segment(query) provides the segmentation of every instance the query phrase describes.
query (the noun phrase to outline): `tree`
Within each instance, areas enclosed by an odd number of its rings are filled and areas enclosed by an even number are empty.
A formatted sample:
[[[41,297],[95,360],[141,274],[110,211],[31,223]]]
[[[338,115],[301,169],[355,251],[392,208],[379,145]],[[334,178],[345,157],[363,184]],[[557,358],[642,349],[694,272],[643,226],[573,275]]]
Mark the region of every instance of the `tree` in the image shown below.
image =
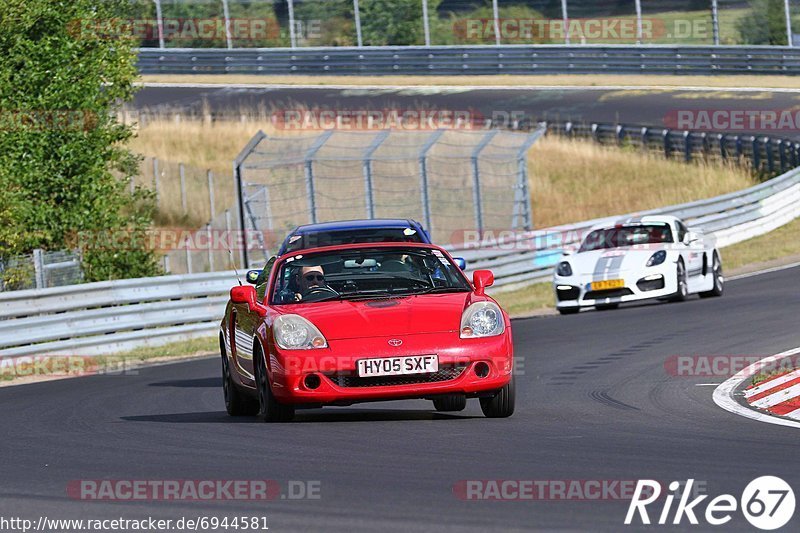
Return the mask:
[[[34,248],[61,249],[75,245],[81,248],[86,279],[93,280],[145,276],[159,273],[156,257],[140,236],[151,224],[154,205],[151,194],[139,188],[133,195],[128,188],[139,162],[125,146],[133,131],[117,121],[115,112],[120,104],[132,97],[137,76],[134,41],[118,23],[131,4],[126,0],[4,0],[0,6],[0,192],[0,217],[5,228],[0,233],[0,257],[27,252]],[[103,245],[113,241],[103,237],[115,234],[114,246]]]
[[[361,0],[360,5],[363,41],[365,45],[417,45],[424,44],[424,30],[422,5],[420,0]],[[440,0],[428,0],[428,15],[431,19],[437,17],[436,12]]]
[[[784,0],[753,0],[748,15],[741,18],[735,24],[741,38],[741,44],[762,45],[787,45],[787,39],[785,9]]]

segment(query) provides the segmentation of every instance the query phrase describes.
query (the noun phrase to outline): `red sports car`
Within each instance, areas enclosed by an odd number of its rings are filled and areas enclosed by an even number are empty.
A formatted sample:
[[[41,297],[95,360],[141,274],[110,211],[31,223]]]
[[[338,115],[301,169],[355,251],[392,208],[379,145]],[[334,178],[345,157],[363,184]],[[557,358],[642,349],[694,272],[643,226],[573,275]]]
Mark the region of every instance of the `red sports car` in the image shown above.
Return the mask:
[[[477,398],[486,417],[507,417],[513,414],[515,398],[511,325],[507,314],[483,290],[494,282],[491,271],[475,271],[472,285],[445,250],[430,244],[402,243],[338,245],[293,253],[269,260],[263,271],[247,273],[254,284],[234,287],[221,324],[220,336],[224,397],[230,415],[258,415],[268,421],[290,421],[297,409],[375,401],[418,398],[431,399],[437,411],[463,411],[467,398]]]

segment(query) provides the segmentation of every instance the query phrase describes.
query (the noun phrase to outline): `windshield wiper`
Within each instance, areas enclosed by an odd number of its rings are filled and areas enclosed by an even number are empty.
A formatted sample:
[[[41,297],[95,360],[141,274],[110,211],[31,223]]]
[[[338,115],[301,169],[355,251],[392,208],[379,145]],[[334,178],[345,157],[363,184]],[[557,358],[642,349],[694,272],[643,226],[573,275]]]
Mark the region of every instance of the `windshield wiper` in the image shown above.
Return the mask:
[[[413,293],[414,295],[431,294],[444,293],[465,292],[469,292],[469,290],[463,287],[432,287],[424,290],[420,292]]]

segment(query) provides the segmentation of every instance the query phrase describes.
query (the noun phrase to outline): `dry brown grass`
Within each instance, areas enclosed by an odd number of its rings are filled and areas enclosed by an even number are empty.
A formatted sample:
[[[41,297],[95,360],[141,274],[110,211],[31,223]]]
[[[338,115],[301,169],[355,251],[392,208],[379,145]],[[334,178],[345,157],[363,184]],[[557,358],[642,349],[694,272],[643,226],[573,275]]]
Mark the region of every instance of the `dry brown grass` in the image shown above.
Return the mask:
[[[555,137],[548,137],[535,144],[529,155],[529,166],[535,223],[539,228],[601,217],[628,213],[710,197],[752,186],[755,182],[747,170],[737,166],[712,163],[687,164],[678,159],[668,160],[656,153],[645,153],[638,149],[599,145],[584,141],[572,141]]]
[[[750,75],[730,76],[682,76],[660,75],[520,75],[454,76],[337,76],[286,75],[282,76],[262,75],[214,75],[191,74],[187,75],[143,75],[141,82],[150,83],[253,84],[308,85],[324,86],[329,85],[422,86],[502,86],[506,85],[519,86],[642,86],[681,87],[688,86],[740,88],[744,87],[763,88],[798,88],[797,79],[790,76],[754,76]]]
[[[529,166],[535,226],[542,227],[631,212],[710,197],[748,187],[754,182],[747,170],[736,166],[713,163],[686,164],[679,160],[665,160],[660,154],[643,152],[637,149],[598,145],[587,141],[572,141],[556,137],[548,137],[539,141],[529,153]],[[217,177],[216,187],[217,211],[233,205],[232,161],[251,137],[261,128],[269,135],[276,132],[268,121],[202,123],[164,120],[151,122],[142,128],[131,146],[138,153],[158,157],[166,169],[166,161],[183,161],[201,169],[210,168]],[[198,216],[183,217],[178,189],[176,185],[176,173],[173,169],[162,180],[162,192],[173,200],[163,202],[159,223],[204,224],[207,218],[208,193],[203,173],[187,175],[187,187],[189,199],[190,211]]]

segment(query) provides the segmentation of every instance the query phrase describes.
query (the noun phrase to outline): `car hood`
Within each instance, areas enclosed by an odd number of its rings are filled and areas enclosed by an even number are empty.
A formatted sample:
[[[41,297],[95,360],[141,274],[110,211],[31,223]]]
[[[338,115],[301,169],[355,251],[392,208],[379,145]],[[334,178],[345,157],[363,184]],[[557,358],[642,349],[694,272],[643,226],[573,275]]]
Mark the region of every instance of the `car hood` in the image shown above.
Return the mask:
[[[591,276],[598,279],[613,279],[618,273],[633,270],[643,270],[650,257],[656,252],[665,248],[661,247],[650,247],[646,248],[626,248],[604,249],[578,253],[566,258],[570,263],[575,274],[583,276]]]
[[[462,314],[471,299],[472,293],[461,293],[422,295],[398,298],[355,301],[343,300],[327,302],[281,306],[280,312],[297,314],[312,322],[328,340],[339,340],[353,338],[378,337],[458,331]]]

